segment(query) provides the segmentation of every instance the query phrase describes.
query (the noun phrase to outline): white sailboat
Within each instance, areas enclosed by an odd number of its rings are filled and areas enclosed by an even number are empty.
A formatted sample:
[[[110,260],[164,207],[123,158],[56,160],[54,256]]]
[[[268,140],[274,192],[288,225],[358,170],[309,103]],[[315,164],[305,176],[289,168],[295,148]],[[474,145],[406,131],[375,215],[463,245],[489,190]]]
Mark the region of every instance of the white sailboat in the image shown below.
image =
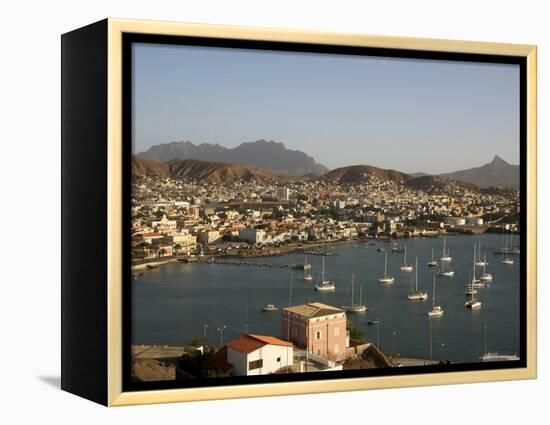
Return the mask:
[[[479,358],[484,362],[507,361],[516,361],[521,359],[517,354],[507,354],[495,352],[489,352],[487,349],[487,325],[484,328],[484,354]]]
[[[478,291],[477,291],[476,287],[477,286],[472,283],[471,274],[470,272],[469,277],[469,282],[466,286],[465,296],[471,296],[477,294]]]
[[[446,237],[442,238],[444,239],[443,247],[442,256],[440,259],[440,261],[445,262],[449,262],[453,259],[452,258],[450,255],[449,251],[446,247],[446,242],[447,238]]]
[[[367,307],[364,305],[362,305],[362,290],[363,286],[361,284],[360,289],[360,291],[359,304],[355,304],[354,301],[354,274],[352,274],[351,298],[351,305],[347,306],[342,306],[342,309],[349,312],[363,312],[367,311]]]
[[[473,263],[472,269],[471,284],[474,285],[479,284],[481,281],[477,279],[476,278],[476,244],[474,244]]]
[[[449,266],[447,261],[443,261],[439,264],[441,264],[440,270],[438,271],[438,275],[444,277],[453,277],[455,273],[454,271],[449,269]]]
[[[335,286],[333,282],[325,279],[325,258],[323,254],[322,261],[322,268],[321,281],[320,283],[315,285],[315,289],[318,291],[323,292],[330,292],[335,291]]]
[[[311,269],[311,265],[307,263],[307,257],[305,257],[304,268],[304,273],[303,280],[306,281],[312,281],[313,279],[313,275],[307,271]]]
[[[402,271],[411,272],[413,271],[413,267],[411,264],[407,264],[406,259],[406,255],[407,249],[405,244],[404,246],[404,261],[400,268],[401,270]]]
[[[488,264],[486,260],[485,255],[483,261],[481,258],[481,241],[479,241],[478,246],[478,256],[475,262],[475,266],[479,267],[483,267],[487,265]]]
[[[410,290],[409,289],[408,299],[411,300],[425,300],[428,298],[428,294],[426,291],[422,291],[418,289],[418,258],[416,258],[415,265],[415,274],[412,276]]]
[[[427,263],[428,267],[436,267],[438,266],[438,262],[434,259],[434,250],[432,247],[432,252],[431,261]]]
[[[472,309],[477,309],[481,308],[481,302],[477,300],[474,298],[474,294],[472,292],[470,300],[466,301],[465,303],[465,307],[474,310]]]
[[[385,253],[384,272],[384,276],[380,278],[379,277],[379,282],[387,284],[393,283],[394,281],[394,277],[387,274],[387,252]]]
[[[482,276],[481,274],[480,281],[485,282],[491,282],[493,278],[491,273],[486,272],[486,265],[488,264],[486,260],[485,255],[484,257],[483,273]]]
[[[503,253],[505,254],[505,258],[502,260],[501,261],[502,264],[507,265],[512,265],[514,264],[514,260],[508,256],[510,250],[508,246],[508,238],[506,234],[505,239],[505,246],[503,249]]]
[[[432,306],[432,310],[428,312],[428,315],[431,319],[431,317],[435,317],[443,315],[444,311],[441,306],[436,306],[435,303],[435,276],[434,274],[433,283]]]

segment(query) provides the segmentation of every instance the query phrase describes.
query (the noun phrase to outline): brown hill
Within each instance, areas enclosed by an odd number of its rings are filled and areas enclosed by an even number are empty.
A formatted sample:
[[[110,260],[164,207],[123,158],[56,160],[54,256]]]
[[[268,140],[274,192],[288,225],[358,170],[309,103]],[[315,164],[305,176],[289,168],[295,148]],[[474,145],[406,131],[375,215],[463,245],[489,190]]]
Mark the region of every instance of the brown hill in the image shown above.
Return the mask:
[[[187,160],[173,160],[165,163],[161,163],[150,160],[144,160],[134,156],[132,158],[132,174],[138,176],[156,176],[166,178],[197,180],[208,183],[225,181],[244,180],[270,181],[277,180],[284,177],[268,173],[263,170],[245,166],[218,162],[212,162],[189,159]]]
[[[429,193],[443,193],[455,190],[468,190],[477,191],[478,187],[470,183],[456,181],[437,176],[426,175],[410,179],[406,182],[406,186],[415,190],[420,190]]]
[[[377,167],[364,165],[358,165],[354,166],[351,166],[339,168],[331,171],[319,178],[321,179],[341,183],[360,183],[369,179],[374,176],[381,179],[393,181],[397,183],[406,181],[412,178],[410,175],[393,170],[383,169]]]

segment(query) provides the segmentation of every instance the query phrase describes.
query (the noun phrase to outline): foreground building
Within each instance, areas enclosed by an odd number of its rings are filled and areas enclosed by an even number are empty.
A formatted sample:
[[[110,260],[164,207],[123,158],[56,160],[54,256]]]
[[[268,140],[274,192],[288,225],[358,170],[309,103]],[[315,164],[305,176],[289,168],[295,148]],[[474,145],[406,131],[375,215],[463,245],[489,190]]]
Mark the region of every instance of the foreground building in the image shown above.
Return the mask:
[[[232,366],[233,370],[232,374],[238,376],[265,375],[290,370],[293,364],[293,347],[292,343],[270,336],[245,334],[225,344],[227,352],[226,361]]]
[[[297,347],[305,350],[313,355],[335,361],[340,361],[346,357],[346,349],[349,345],[349,339],[346,328],[346,314],[344,310],[321,303],[310,303],[282,309],[281,330],[282,339],[292,342]]]

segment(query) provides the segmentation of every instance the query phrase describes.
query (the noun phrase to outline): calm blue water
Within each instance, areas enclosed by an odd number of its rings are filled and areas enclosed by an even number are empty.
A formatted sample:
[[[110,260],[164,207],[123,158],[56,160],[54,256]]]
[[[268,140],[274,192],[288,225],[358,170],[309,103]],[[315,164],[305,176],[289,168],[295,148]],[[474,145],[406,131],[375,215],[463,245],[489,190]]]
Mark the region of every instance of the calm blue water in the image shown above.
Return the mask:
[[[316,301],[338,306],[350,304],[351,274],[355,273],[356,302],[358,302],[359,284],[363,284],[363,303],[370,309],[367,313],[347,314],[363,332],[366,339],[375,342],[378,337],[381,348],[391,353],[394,348],[405,357],[430,358],[430,338],[434,360],[442,357],[457,362],[478,361],[484,350],[483,328],[487,326],[487,345],[489,350],[519,354],[519,256],[514,256],[515,265],[506,266],[499,263],[503,256],[492,253],[504,243],[501,235],[488,234],[479,236],[448,236],[447,245],[453,258],[451,269],[455,270],[455,278],[436,278],[436,303],[444,308],[444,316],[428,320],[427,313],[431,308],[433,270],[425,265],[431,258],[431,247],[435,248],[436,258],[441,252],[443,239],[417,239],[397,242],[407,244],[407,262],[413,263],[417,255],[419,262],[419,286],[429,292],[430,298],[426,301],[408,301],[407,296],[412,274],[398,270],[404,255],[388,253],[389,273],[395,277],[395,284],[383,285],[377,280],[383,273],[384,253],[377,252],[376,247],[362,242],[333,245],[326,249],[339,255],[326,258],[326,277],[336,282],[337,290],[333,293],[320,294],[313,288],[321,269],[321,257],[311,255],[307,261],[312,264],[313,282],[304,282],[300,271],[292,272],[292,305]],[[173,263],[157,269],[144,271],[144,275],[133,281],[133,344],[181,345],[193,338],[203,336],[205,322],[207,339],[210,344],[220,344],[220,333],[216,330],[225,325],[223,340],[233,339],[245,331],[260,334],[280,336],[280,313],[264,313],[260,309],[268,303],[288,306],[291,281],[291,270],[221,265]],[[476,297],[483,303],[479,311],[466,310],[464,293],[472,263],[473,244],[480,240],[489,264],[486,270],[494,275],[491,287],[480,289]],[[304,257],[295,254],[282,257],[262,259],[257,261],[276,263],[303,263]],[[368,325],[366,321],[380,318],[380,326]],[[377,246],[391,247],[391,243],[377,242]],[[482,269],[477,268],[478,278]]]

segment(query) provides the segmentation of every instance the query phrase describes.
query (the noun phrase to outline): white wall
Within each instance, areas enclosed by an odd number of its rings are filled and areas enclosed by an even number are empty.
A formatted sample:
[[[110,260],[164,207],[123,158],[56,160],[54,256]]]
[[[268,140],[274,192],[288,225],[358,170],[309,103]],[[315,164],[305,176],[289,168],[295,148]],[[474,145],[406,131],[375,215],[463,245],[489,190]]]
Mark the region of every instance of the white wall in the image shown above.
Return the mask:
[[[49,248],[29,258],[15,254],[28,251],[27,240],[35,228],[7,227],[9,244],[2,245],[2,306],[0,313],[2,328],[2,406],[0,417],[6,423],[38,422],[49,418],[59,424],[140,424],[185,422],[217,423],[221,417],[228,423],[257,423],[259,414],[263,424],[281,424],[281,413],[292,414],[293,423],[341,423],[342,411],[333,406],[355,408],[373,423],[426,423],[428,414],[410,415],[420,407],[448,425],[463,424],[467,413],[478,423],[514,424],[532,422],[541,424],[548,415],[549,370],[548,331],[550,308],[548,301],[548,262],[539,261],[539,337],[539,355],[540,361],[539,380],[531,381],[312,395],[106,409],[58,390],[60,331],[59,253],[60,245],[60,34],[108,16],[305,29],[311,30],[529,43],[539,44],[539,152],[541,165],[550,162],[546,140],[550,98],[548,88],[550,38],[546,2],[534,0],[444,1],[439,0],[347,1],[245,0],[141,1],[137,0],[53,1],[8,1],[2,2],[2,61],[0,87],[2,112],[1,141],[4,162],[0,170],[3,199],[22,208],[0,208],[1,220],[6,223],[16,212],[21,222],[48,223],[40,228]],[[540,220],[539,245],[549,241],[546,221]],[[538,195],[541,211],[548,212],[548,193],[541,190]],[[539,169],[540,187],[549,177],[549,166]],[[26,208],[30,194],[35,208]]]

